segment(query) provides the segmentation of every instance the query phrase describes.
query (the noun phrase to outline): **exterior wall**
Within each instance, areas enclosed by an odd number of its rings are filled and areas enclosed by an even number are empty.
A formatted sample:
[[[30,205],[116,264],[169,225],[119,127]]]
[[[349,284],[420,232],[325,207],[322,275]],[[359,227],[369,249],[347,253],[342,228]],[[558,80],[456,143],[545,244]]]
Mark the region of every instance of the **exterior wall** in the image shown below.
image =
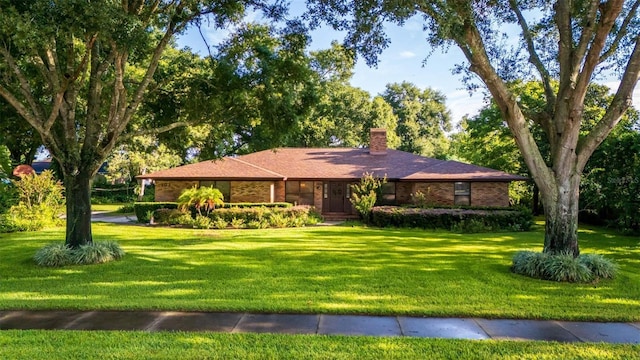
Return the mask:
[[[415,183],[414,188],[414,193],[420,191],[426,195],[428,200],[435,205],[452,206],[454,205],[454,182],[430,182],[428,183]],[[473,192],[472,195],[473,198]]]
[[[323,204],[323,182],[321,181],[315,181],[314,184],[314,207],[320,212],[322,212]]]
[[[396,200],[398,204],[407,204],[412,202],[411,194],[414,193],[414,183],[404,182],[396,182]]]
[[[271,185],[274,183],[270,181],[231,181],[231,193],[229,202],[235,203],[242,202],[271,202]]]
[[[508,189],[509,185],[507,182],[471,182],[471,205],[474,206],[508,207],[510,203],[509,198],[509,193]]]
[[[160,202],[172,202],[176,201],[180,194],[182,190],[196,186],[198,186],[199,181],[165,181],[159,180],[155,182],[155,201]]]
[[[285,202],[285,182],[283,181],[276,181],[274,184],[274,202]]]

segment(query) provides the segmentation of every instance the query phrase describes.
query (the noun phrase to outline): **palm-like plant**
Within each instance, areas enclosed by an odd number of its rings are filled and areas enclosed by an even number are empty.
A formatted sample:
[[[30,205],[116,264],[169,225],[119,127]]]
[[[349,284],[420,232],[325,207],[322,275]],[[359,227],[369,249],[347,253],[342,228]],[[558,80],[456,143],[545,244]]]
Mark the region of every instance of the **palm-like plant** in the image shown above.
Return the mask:
[[[182,211],[186,211],[192,207],[195,208],[199,215],[202,215],[202,210],[204,209],[206,215],[217,207],[216,206],[222,205],[224,198],[222,193],[218,189],[211,187],[202,187],[198,188],[194,187],[183,190],[177,200],[179,207]]]

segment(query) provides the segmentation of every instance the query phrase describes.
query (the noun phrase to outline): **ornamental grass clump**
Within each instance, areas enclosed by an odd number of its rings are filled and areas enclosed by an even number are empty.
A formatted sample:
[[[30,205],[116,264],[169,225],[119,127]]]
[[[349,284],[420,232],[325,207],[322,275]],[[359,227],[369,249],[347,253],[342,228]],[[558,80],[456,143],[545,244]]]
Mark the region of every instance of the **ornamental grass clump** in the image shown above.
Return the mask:
[[[74,249],[63,243],[52,243],[37,251],[34,256],[34,260],[37,265],[47,267],[60,267],[74,264],[77,265],[87,265],[104,263],[121,259],[125,254],[124,250],[116,242],[110,241],[104,242],[95,242],[83,245],[78,248]]]
[[[551,254],[539,252],[527,251],[519,251],[514,257],[511,269],[514,273],[540,279],[561,282],[571,282],[586,283],[596,281],[600,279],[613,279],[619,267],[611,261],[606,259],[600,255],[592,254],[585,254],[581,255],[576,258],[569,254]]]
[[[578,256],[578,261],[586,266],[591,272],[595,279],[613,279],[618,271],[618,265],[611,261],[598,254],[586,254]]]
[[[34,257],[35,262],[40,266],[51,267],[59,267],[67,265],[72,262],[72,252],[70,247],[63,243],[53,243],[44,247],[37,251]]]

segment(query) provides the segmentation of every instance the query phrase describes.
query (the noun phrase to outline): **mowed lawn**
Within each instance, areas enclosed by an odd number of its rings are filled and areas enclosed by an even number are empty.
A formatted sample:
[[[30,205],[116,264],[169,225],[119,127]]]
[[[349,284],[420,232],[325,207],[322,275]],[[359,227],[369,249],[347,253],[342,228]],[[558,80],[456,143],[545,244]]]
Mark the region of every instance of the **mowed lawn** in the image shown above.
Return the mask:
[[[128,253],[122,261],[102,265],[55,268],[39,268],[32,261],[33,254],[48,242],[63,241],[63,228],[24,234],[0,234],[0,309],[138,309],[364,314],[617,321],[640,321],[640,238],[615,235],[596,228],[580,230],[581,250],[586,253],[597,252],[617,261],[621,268],[619,276],[614,280],[590,284],[567,284],[535,280],[512,274],[509,270],[513,254],[521,249],[541,250],[543,234],[540,230],[524,233],[460,234],[408,229],[385,229],[339,226],[260,230],[198,230],[106,224],[94,224],[94,239],[99,240],[117,240]]]

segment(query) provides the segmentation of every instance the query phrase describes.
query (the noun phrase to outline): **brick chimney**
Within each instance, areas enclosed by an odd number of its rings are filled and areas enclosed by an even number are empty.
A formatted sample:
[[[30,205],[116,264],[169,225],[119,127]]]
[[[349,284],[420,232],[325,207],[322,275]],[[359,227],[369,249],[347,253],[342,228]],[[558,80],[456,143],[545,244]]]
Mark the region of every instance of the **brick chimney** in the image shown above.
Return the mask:
[[[369,151],[371,155],[385,155],[387,150],[387,142],[386,129],[378,128],[371,128],[370,131],[370,142]]]

